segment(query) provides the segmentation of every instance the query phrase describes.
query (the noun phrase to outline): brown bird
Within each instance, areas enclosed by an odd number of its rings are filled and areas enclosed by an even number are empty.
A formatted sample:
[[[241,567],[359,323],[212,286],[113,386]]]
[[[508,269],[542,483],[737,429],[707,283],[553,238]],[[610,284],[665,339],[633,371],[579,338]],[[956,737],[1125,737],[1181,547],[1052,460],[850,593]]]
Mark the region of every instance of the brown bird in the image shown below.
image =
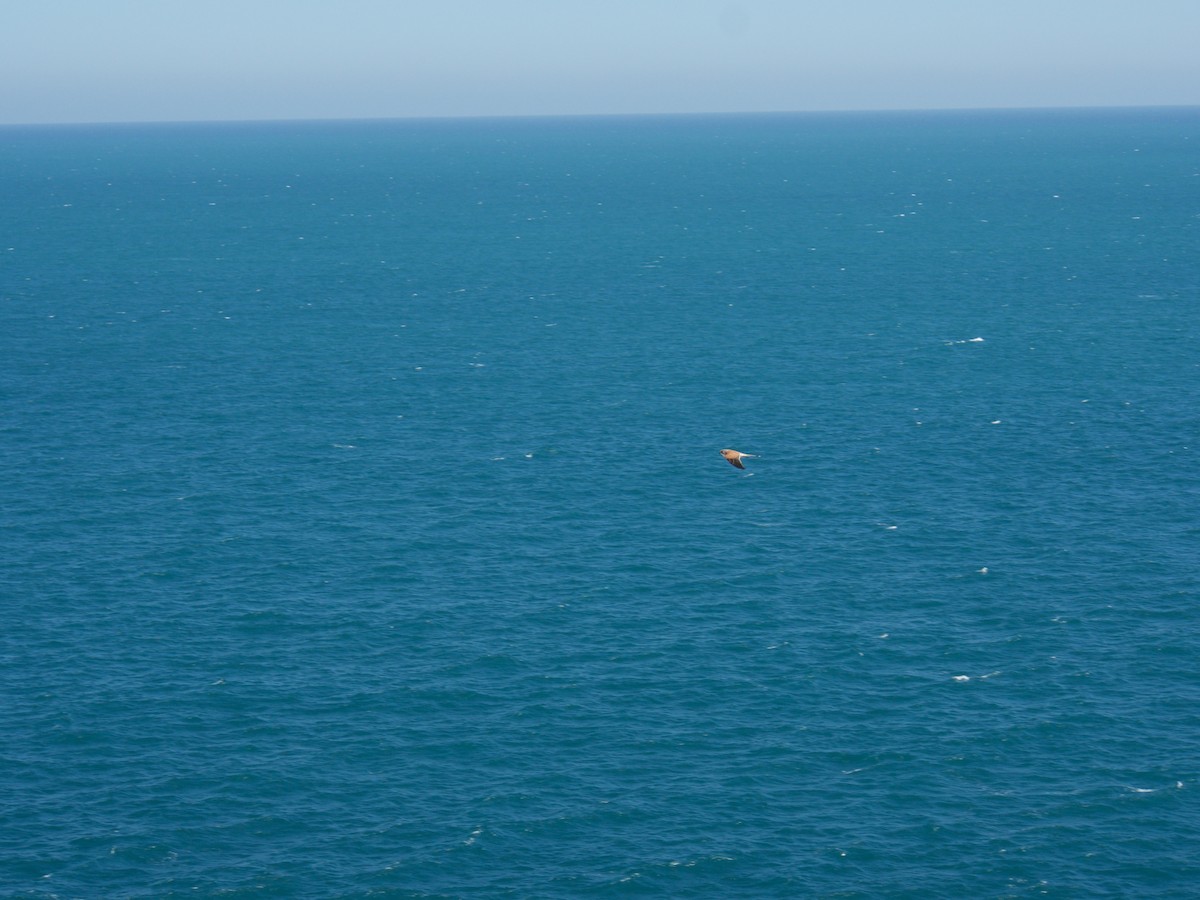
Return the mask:
[[[741,460],[744,458],[756,458],[752,455],[729,449],[724,449],[719,452],[730,464],[739,469],[745,468]]]

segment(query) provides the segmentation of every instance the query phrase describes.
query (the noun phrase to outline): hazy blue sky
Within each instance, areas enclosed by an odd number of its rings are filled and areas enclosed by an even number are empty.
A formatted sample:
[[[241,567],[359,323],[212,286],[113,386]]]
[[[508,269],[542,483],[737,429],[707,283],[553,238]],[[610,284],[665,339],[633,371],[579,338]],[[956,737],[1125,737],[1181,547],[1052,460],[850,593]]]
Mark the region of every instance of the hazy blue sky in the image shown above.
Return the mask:
[[[11,0],[0,11],[0,122],[305,118],[1038,106],[1200,104],[1200,2],[1193,0],[591,0],[32,0]]]

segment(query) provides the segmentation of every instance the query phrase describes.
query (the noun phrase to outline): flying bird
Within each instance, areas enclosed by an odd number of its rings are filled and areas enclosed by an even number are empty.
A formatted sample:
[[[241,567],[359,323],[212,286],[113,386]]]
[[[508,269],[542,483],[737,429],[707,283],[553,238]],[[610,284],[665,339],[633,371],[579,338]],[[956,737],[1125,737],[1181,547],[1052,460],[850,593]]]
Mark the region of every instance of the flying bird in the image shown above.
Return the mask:
[[[722,449],[720,453],[730,464],[739,469],[744,469],[745,467],[742,462],[742,458],[755,458],[753,455],[730,449]]]

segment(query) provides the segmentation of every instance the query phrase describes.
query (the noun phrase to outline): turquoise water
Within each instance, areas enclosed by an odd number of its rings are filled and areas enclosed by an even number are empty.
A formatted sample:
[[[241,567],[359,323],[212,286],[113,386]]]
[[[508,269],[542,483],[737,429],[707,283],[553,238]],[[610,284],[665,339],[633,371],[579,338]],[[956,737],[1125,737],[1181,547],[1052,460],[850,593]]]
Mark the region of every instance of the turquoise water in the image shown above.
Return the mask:
[[[0,129],[0,610],[0,895],[16,897],[1185,897],[1200,894],[1200,476],[1196,453],[1200,420],[1200,111],[1146,110],[27,128]],[[717,455],[726,446],[757,455],[739,472]]]

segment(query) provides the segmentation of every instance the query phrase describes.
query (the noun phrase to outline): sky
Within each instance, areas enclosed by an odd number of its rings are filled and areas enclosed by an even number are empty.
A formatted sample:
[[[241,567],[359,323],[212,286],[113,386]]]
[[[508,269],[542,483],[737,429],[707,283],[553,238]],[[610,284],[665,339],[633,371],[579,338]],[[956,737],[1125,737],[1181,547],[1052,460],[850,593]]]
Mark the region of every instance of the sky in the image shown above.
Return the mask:
[[[1200,105],[1200,2],[1193,0],[661,0],[32,0],[4,3],[0,13],[0,124],[85,122],[367,118],[1089,106]]]

